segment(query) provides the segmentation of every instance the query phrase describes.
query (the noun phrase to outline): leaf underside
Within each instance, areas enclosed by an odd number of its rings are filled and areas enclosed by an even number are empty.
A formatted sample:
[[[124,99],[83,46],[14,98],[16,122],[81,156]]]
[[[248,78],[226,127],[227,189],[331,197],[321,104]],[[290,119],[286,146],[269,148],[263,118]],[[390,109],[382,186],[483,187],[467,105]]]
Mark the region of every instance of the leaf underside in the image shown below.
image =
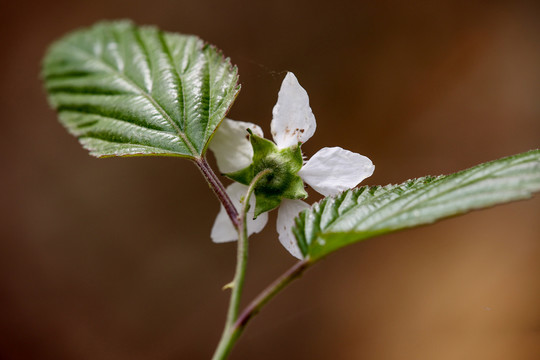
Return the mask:
[[[90,28],[77,31],[63,38],[51,46],[43,62],[43,76],[51,105],[58,111],[60,120],[91,154],[98,157],[159,155],[197,158],[203,155],[212,136],[237,96],[239,90],[237,70],[219,51],[196,37],[163,32],[153,27],[138,27],[127,21],[100,23]]]
[[[420,225],[432,223],[439,219],[462,214],[468,211],[515,200],[529,198],[533,192],[540,190],[540,149],[489,162],[448,176],[427,177],[411,180],[399,185],[365,187],[349,190],[335,197],[326,198],[300,214],[293,231],[304,257],[315,259],[322,257],[344,246],[372,237]]]

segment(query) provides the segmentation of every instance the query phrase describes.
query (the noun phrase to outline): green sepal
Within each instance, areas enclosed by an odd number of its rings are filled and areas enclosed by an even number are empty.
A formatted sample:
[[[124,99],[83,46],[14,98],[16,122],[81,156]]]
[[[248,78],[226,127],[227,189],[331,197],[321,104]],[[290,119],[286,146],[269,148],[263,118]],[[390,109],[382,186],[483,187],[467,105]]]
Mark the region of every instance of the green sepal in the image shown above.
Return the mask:
[[[267,211],[270,211],[278,207],[282,201],[282,197],[277,196],[273,195],[268,195],[262,192],[258,192],[260,193],[256,193],[256,203],[254,215],[254,219],[261,214]]]
[[[268,168],[272,171],[260,179],[255,188],[256,205],[255,210],[255,217],[263,213],[271,210],[279,206],[283,198],[294,199],[303,199],[307,197],[307,193],[304,188],[303,180],[297,174],[303,164],[303,160],[300,145],[284,149],[280,149],[271,141],[253,134],[248,128],[250,135],[250,140],[253,150],[253,160],[252,164],[245,168],[236,172],[225,174],[229,178],[245,185],[249,185],[255,176]]]
[[[252,164],[247,167],[241,170],[234,172],[222,174],[229,178],[235,181],[245,185],[249,185],[255,174],[254,173],[254,169],[253,164]]]

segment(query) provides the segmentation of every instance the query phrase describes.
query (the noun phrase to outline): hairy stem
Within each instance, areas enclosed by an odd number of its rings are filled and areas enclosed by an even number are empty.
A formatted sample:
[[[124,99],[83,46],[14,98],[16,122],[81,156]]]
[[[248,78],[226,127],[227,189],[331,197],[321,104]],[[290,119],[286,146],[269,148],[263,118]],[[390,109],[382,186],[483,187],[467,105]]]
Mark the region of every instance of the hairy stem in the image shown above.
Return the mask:
[[[285,287],[294,280],[302,275],[302,273],[312,264],[307,259],[303,259],[295,264],[266,288],[245,308],[235,322],[230,326],[226,327],[219,344],[214,355],[213,360],[221,360],[226,359],[238,339],[243,332],[247,324],[260,310],[263,306],[267,303]]]
[[[304,271],[308,268],[311,263],[306,258],[296,263],[266,288],[245,308],[236,321],[234,325],[234,331],[240,335],[251,318],[255,316],[265,304],[269,301],[286,286],[295,279],[300,277]]]
[[[234,279],[230,285],[232,289],[225,327],[220,341],[213,357],[214,360],[226,358],[231,350],[236,338],[231,337],[233,334],[234,325],[237,320],[240,306],[240,300],[244,283],[248,257],[247,213],[250,207],[249,202],[252,194],[258,181],[270,172],[270,169],[266,169],[255,176],[250,184],[243,201],[239,226],[237,226],[238,236],[237,261]]]
[[[238,230],[239,238],[237,252],[237,265],[232,289],[231,300],[227,320],[229,326],[233,324],[237,319],[240,305],[240,297],[243,287],[248,256],[248,246],[247,221],[247,213],[250,207],[249,202],[252,194],[258,181],[271,171],[268,169],[261,172],[256,176],[253,179],[247,191],[243,202],[243,206],[241,212],[241,220],[242,228]]]
[[[226,192],[225,188],[221,182],[207,162],[205,157],[201,157],[194,160],[196,164],[200,170],[218,199],[224,207],[231,221],[236,229],[241,229],[241,221],[238,213],[236,208],[232,202],[230,198]]]

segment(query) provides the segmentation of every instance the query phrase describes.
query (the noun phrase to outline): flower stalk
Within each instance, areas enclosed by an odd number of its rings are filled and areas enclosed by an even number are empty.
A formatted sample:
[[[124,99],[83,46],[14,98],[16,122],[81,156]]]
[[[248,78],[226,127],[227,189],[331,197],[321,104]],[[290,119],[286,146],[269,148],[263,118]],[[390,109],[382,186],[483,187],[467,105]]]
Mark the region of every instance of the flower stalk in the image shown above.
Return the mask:
[[[271,172],[269,168],[257,174],[253,179],[250,184],[243,200],[243,205],[241,211],[241,215],[239,224],[234,226],[237,228],[238,236],[237,259],[236,269],[234,278],[229,287],[232,289],[225,327],[220,341],[212,360],[224,359],[227,357],[240,333],[235,330],[235,324],[237,320],[240,307],[240,301],[244,283],[248,257],[248,243],[247,220],[247,215],[250,206],[249,202],[257,184],[262,178]]]
[[[226,326],[212,360],[222,360],[227,358],[234,345],[245,329],[249,321],[260,311],[263,306],[267,303],[285,287],[294,280],[300,277],[307,268],[312,264],[307,258],[296,263],[265,289],[244,309],[233,324]]]
[[[234,325],[234,331],[240,334],[243,330],[251,318],[257,314],[263,306],[292,281],[300,277],[303,273],[311,264],[307,258],[296,263],[265,289],[248,305],[240,315]]]

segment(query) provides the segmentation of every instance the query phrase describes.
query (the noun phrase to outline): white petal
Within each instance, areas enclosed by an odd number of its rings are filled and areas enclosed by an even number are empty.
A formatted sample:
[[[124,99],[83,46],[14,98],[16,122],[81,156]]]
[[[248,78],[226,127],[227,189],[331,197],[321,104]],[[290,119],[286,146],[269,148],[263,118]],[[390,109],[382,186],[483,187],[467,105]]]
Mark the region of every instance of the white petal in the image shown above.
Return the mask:
[[[294,219],[301,211],[310,207],[308,204],[300,200],[295,200],[283,199],[278,211],[277,222],[276,226],[279,236],[279,241],[293,256],[299,259],[303,258],[302,254],[298,246],[295,238],[292,232],[292,228],[294,225]]]
[[[211,237],[212,241],[216,243],[220,243],[234,241],[238,240],[238,235],[227,214],[223,206],[221,206],[220,210],[216,218],[211,231]]]
[[[236,241],[238,237],[235,227],[232,224],[223,206],[222,205],[211,230],[211,237],[213,242],[218,243]],[[253,220],[255,205],[255,198],[253,195],[250,199],[250,209],[247,215],[247,222],[248,236],[254,233],[260,232],[266,224],[268,220],[268,214],[264,213],[258,216],[257,219]],[[248,187],[242,184],[234,183],[229,185],[226,190],[237,209],[241,209],[242,204],[241,202],[247,191]]]
[[[326,196],[335,195],[345,190],[355,187],[362,181],[373,174],[375,167],[370,159],[362,155],[337,147],[326,148],[320,150],[312,157],[308,161],[301,169],[298,174],[308,184],[318,192]]]
[[[222,121],[208,147],[214,152],[218,167],[222,173],[228,173],[240,170],[250,165],[252,161],[253,152],[246,129],[251,129],[254,134],[263,137],[262,129],[257,125],[247,122],[231,120],[226,118]]]
[[[271,131],[275,142],[280,149],[290,147],[298,144],[298,142],[304,143],[313,136],[316,128],[316,121],[309,104],[309,98],[306,91],[301,87],[293,73],[288,72],[282,83],[277,102],[273,109],[273,118],[271,122]]]

